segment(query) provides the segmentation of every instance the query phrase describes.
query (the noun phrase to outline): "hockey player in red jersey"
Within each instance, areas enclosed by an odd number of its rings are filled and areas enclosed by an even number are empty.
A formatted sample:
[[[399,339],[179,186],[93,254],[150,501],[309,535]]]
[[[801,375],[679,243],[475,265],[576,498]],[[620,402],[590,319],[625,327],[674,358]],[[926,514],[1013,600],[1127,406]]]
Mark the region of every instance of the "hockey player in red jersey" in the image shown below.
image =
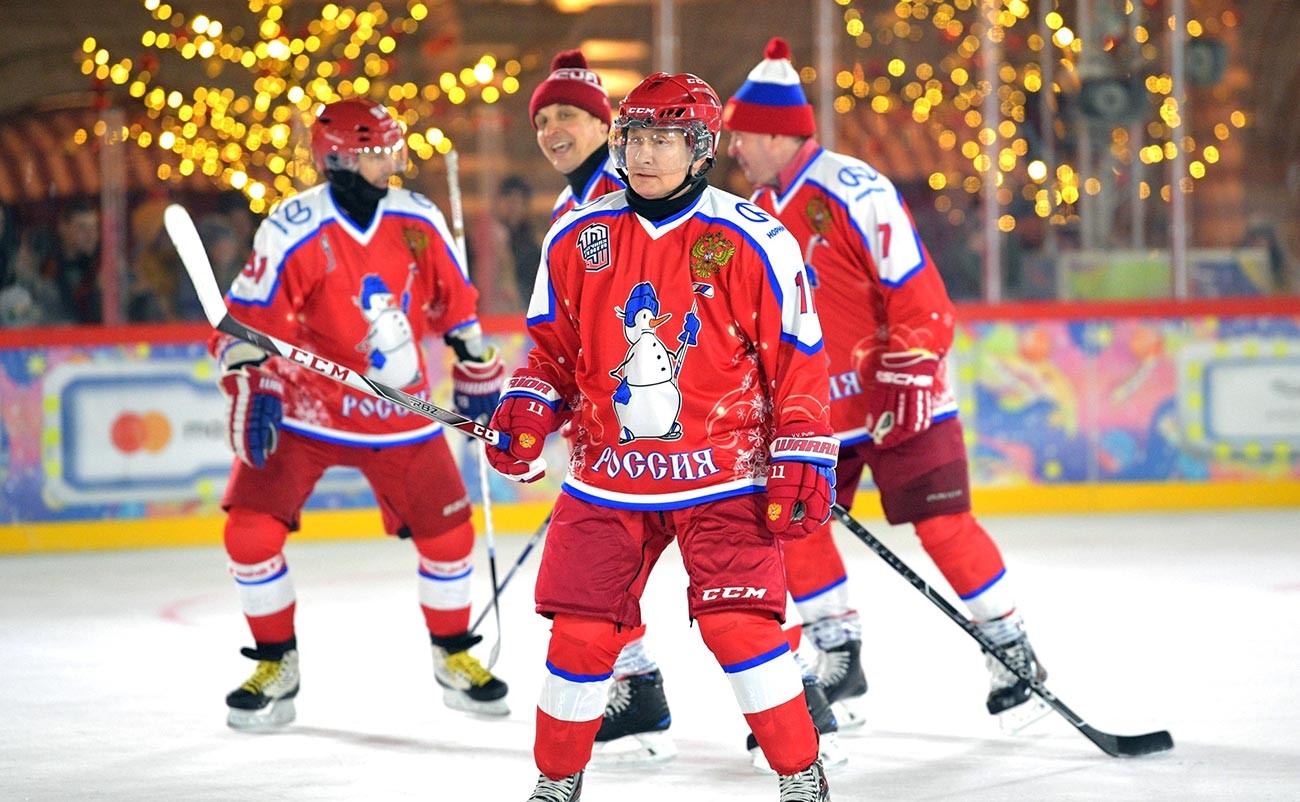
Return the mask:
[[[564,177],[567,184],[554,203],[552,220],[579,205],[626,186],[610,163],[608,134],[611,120],[609,99],[599,76],[589,68],[581,51],[569,50],[555,55],[549,76],[536,87],[530,101],[530,113],[541,152]],[[597,735],[593,762],[659,762],[674,757],[678,751],[667,731],[672,722],[661,671],[644,646],[644,626],[625,644],[614,666],[605,715]],[[564,431],[571,441],[571,426]]]
[[[800,673],[780,625],[786,604],[782,544],[814,530],[828,519],[837,443],[829,434],[827,375],[819,325],[796,244],[777,221],[739,197],[709,187],[705,175],[715,158],[721,109],[713,90],[696,76],[656,73],[623,99],[610,136],[611,157],[629,186],[566,213],[549,230],[527,320],[534,348],[509,381],[491,424],[511,437],[510,451],[490,453],[491,464],[505,475],[521,475],[551,432],[572,416],[576,439],[562,493],[556,501],[536,588],[537,610],[553,620],[533,751],[541,774],[530,800],[578,800],[619,651],[642,626],[640,599],[649,573],[665,547],[675,538],[687,569],[689,613],[730,680],[743,714],[777,773],[781,800],[829,800],[814,727],[804,703]]]
[[[920,239],[907,207],[891,181],[863,161],[823,149],[814,138],[814,118],[782,39],[776,38],[723,113],[729,152],[756,188],[752,201],[786,225],[799,242],[828,337],[833,427],[844,448],[835,477],[841,503],[850,506],[865,467],[870,467],[890,524],[912,523],[923,546],[985,634],[1041,679],[1045,676],[1024,631],[998,547],[971,514],[967,457],[955,399],[947,380],[945,356],[953,340],[954,310],[938,271]],[[847,598],[845,569],[827,524],[809,537],[786,546],[788,581],[807,634],[820,650],[821,675],[833,703],[866,692],[860,659],[861,625]],[[989,656],[991,688],[985,703],[990,714],[1002,714],[1030,700],[1029,685]]]
[[[264,729],[292,722],[300,679],[294,619],[296,596],[282,549],[317,481],[329,466],[359,468],[375,492],[386,533],[411,540],[418,554],[418,597],[434,653],[435,675],[449,707],[492,715],[507,715],[506,686],[467,651],[480,639],[469,632],[472,531],[470,502],[439,425],[242,342],[217,333],[210,346],[220,364],[231,442],[237,456],[222,506],[228,511],[224,541],[244,613],[256,645],[242,654],[258,662],[251,678],[227,697],[229,725],[238,729]],[[441,335],[457,356],[453,376],[455,408],[469,417],[487,419],[498,401],[504,370],[494,349],[485,347],[476,314],[477,297],[441,212],[426,197],[388,184],[405,166],[406,152],[402,129],[381,104],[354,98],[325,105],[311,127],[311,148],[326,182],[283,201],[259,226],[249,261],[226,294],[232,315],[250,326],[324,356],[385,384],[426,399],[431,391],[421,342],[426,333]]]
[[[609,98],[597,73],[590,69],[580,50],[558,52],[552,61],[551,72],[536,88],[530,99],[529,112],[540,150],[555,169],[565,177],[566,186],[558,196],[552,210],[552,221],[573,208],[625,186],[623,180],[609,163],[608,138],[611,116]]]

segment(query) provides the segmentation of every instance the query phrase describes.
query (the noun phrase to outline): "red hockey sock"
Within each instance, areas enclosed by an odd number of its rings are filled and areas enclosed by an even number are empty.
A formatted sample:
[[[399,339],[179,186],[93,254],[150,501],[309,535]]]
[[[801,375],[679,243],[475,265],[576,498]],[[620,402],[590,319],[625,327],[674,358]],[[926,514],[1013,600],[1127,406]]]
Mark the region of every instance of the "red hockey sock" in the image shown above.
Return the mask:
[[[845,579],[846,571],[842,558],[833,539],[829,522],[804,538],[784,541],[782,545],[788,590],[797,603],[804,598],[821,592]]]
[[[436,536],[414,536],[412,540],[420,556],[419,587],[421,610],[428,630],[432,635],[442,637],[459,635],[468,631],[470,616],[470,596],[474,531],[472,523],[467,522]]]
[[[1006,571],[999,549],[992,539],[969,512],[932,517],[915,523],[915,528],[922,545],[957,594],[964,599],[970,598],[989,586]]]
[[[294,617],[296,609],[296,599],[282,552],[288,533],[288,526],[270,515],[241,508],[231,508],[226,519],[223,538],[226,551],[230,559],[230,569],[239,589],[241,604],[252,636],[257,643],[281,643],[295,637]]]
[[[559,613],[554,619],[547,654],[546,673],[537,712],[534,757],[539,770],[552,780],[564,778],[584,768],[590,759],[593,744],[602,719],[613,666],[621,650],[641,628],[631,629],[606,621]]]
[[[818,735],[806,706],[800,672],[787,643],[787,636],[775,619],[764,613],[729,611],[698,616],[697,620],[702,636],[731,681],[743,714],[772,768],[780,774],[792,774],[807,768],[818,756]]]

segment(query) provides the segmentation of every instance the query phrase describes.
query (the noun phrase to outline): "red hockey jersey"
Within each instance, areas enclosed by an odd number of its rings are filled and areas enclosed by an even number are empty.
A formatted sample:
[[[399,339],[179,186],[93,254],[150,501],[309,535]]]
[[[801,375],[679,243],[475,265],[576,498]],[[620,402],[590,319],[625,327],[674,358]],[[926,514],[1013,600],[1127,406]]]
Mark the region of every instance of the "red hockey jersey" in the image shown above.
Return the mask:
[[[566,185],[557,198],[551,214],[552,223],[565,213],[576,207],[614,191],[624,189],[626,185],[611,165],[607,155],[588,181],[580,197],[575,196],[571,187]]]
[[[890,180],[860,160],[826,150],[811,139],[782,176],[783,188],[761,187],[753,197],[754,203],[777,216],[797,238],[815,293],[830,362],[833,429],[844,445],[869,439],[865,424],[868,388],[880,353],[920,348],[944,356],[952,345],[955,312],[939,273],[920,238],[906,204]],[[941,360],[936,378],[934,420],[956,415],[957,406],[946,377],[946,360]]]
[[[743,198],[708,187],[692,206],[656,224],[631,211],[624,191],[612,192],[561,217],[546,235],[539,279],[527,315],[534,346],[528,366],[545,373],[574,410],[574,441],[565,491],[603,506],[639,509],[670,509],[761,489],[765,481],[769,439],[775,427],[812,421],[829,426],[828,381],[820,327],[795,241],[780,223]]]
[[[427,332],[438,335],[476,322],[477,290],[471,285],[442,214],[427,197],[402,189],[389,188],[367,230],[360,230],[337,208],[324,184],[286,200],[258,227],[250,260],[227,293],[232,315],[247,325],[361,372],[370,378],[427,400],[429,385],[421,341]],[[408,444],[439,434],[441,426],[390,402],[365,395],[288,360],[273,357],[268,366],[287,381],[283,428],[320,439],[367,446]],[[219,337],[213,339],[214,350],[225,346]]]

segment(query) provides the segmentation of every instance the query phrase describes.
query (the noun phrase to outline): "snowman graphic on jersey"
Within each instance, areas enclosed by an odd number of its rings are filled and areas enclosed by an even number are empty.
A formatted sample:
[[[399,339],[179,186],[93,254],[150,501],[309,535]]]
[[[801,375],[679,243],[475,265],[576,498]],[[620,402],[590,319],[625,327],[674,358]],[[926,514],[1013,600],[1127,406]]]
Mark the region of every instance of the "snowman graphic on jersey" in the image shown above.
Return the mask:
[[[420,379],[419,353],[414,340],[412,327],[407,317],[405,306],[409,300],[404,293],[402,304],[377,274],[367,274],[362,280],[360,295],[352,298],[369,324],[368,333],[356,349],[366,354],[367,362],[366,377],[393,387],[406,387]]]
[[[687,348],[696,346],[700,324],[694,307],[687,313],[676,351],[670,351],[655,331],[672,317],[671,313],[660,315],[660,305],[654,287],[648,282],[641,282],[632,289],[624,305],[613,310],[623,324],[623,334],[630,345],[621,363],[608,374],[620,381],[612,397],[620,427],[619,444],[623,445],[639,438],[673,441],[683,436],[679,417],[683,398],[677,382]]]

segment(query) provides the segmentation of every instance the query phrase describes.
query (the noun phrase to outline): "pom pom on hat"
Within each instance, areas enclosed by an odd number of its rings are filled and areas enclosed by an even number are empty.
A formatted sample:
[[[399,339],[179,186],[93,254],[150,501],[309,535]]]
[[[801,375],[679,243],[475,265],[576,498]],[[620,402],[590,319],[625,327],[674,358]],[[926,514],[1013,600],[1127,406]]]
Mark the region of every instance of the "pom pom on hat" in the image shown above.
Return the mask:
[[[538,85],[531,98],[529,106],[530,119],[534,119],[539,109],[558,103],[570,105],[583,110],[609,125],[612,116],[608,95],[597,73],[589,68],[586,60],[579,49],[559,52],[552,61],[550,75]]]
[[[791,63],[789,44],[780,37],[772,37],[765,49],[765,59],[752,69],[745,83],[727,103],[723,113],[723,128],[736,131],[797,136],[812,136],[816,129],[813,111],[802,89],[798,74]]]

